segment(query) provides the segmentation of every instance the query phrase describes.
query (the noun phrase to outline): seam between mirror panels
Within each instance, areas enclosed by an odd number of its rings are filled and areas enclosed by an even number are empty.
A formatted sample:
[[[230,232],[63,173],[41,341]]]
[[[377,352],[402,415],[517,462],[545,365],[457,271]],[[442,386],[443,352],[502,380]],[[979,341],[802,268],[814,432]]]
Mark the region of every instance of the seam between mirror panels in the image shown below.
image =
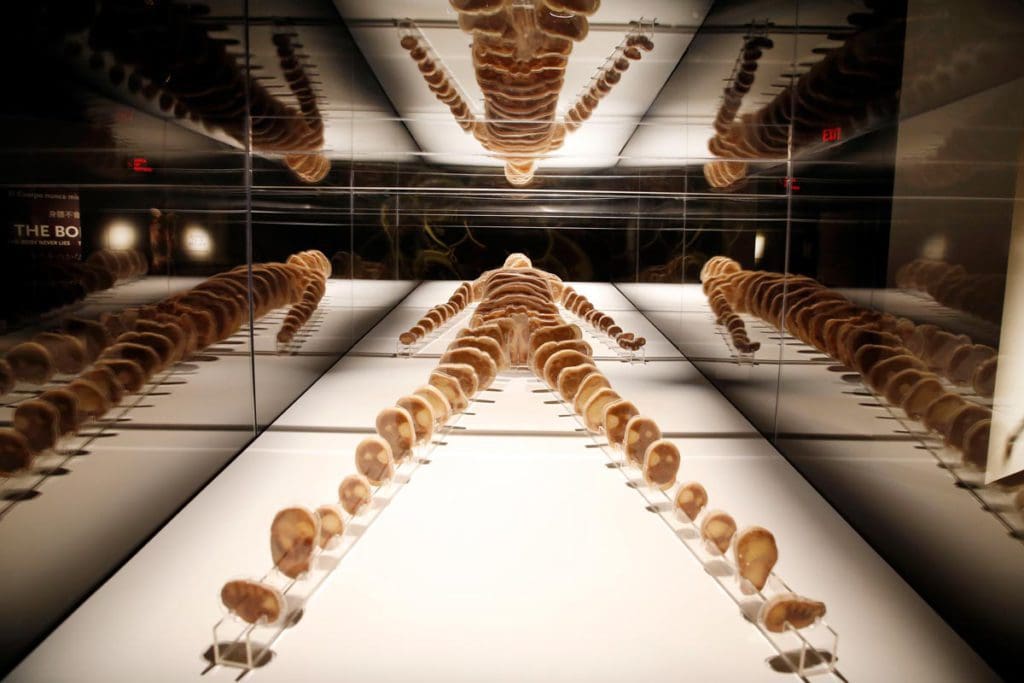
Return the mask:
[[[247,77],[243,80],[245,107],[243,170],[246,244],[247,297],[249,316],[249,339],[250,393],[252,412],[252,429],[254,437],[259,434],[259,423],[257,406],[256,385],[254,310],[253,245],[252,216],[252,191],[253,186],[252,165],[252,118],[250,81],[251,67],[250,27],[249,14],[249,0],[242,0],[244,62]]]
[[[793,130],[795,110],[795,99],[792,87],[794,81],[791,75],[788,93],[790,119],[788,125],[786,166],[784,187],[786,194],[786,213],[783,264],[784,284],[782,290],[782,314],[784,319],[787,308],[788,280],[790,268],[790,251],[792,244],[793,154]],[[785,349],[785,327],[780,332],[776,381],[775,401],[771,429],[771,442],[777,446],[779,435],[779,405],[781,398],[781,387],[783,379],[783,357]],[[800,34],[800,14],[799,10],[800,0],[794,0],[794,27],[792,60],[789,72],[794,73],[799,58],[798,49]]]

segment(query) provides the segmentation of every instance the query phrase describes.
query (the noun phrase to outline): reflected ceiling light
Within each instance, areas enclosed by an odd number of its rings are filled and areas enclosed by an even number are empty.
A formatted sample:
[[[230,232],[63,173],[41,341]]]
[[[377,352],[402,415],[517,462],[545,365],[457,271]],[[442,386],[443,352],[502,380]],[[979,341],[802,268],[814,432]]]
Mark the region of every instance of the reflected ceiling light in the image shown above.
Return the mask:
[[[213,250],[213,246],[212,239],[208,231],[203,227],[197,224],[190,224],[183,229],[183,247],[186,253],[197,259],[205,259],[209,257]]]
[[[126,220],[120,219],[111,222],[105,227],[104,238],[106,248],[114,250],[127,250],[132,249],[136,246],[138,239],[138,234],[134,225]]]
[[[764,254],[766,235],[762,232],[758,232],[755,234],[754,245],[754,258],[755,264],[760,262]]]
[[[600,100],[611,92],[631,63],[655,47],[640,22],[633,22],[634,29],[625,37],[581,91],[572,107],[560,118],[556,111],[573,43],[586,39],[589,29],[587,17],[597,12],[601,0],[448,0],[459,16],[459,28],[473,36],[471,52],[476,78],[484,97],[482,114],[472,111],[468,98],[413,22],[407,20],[399,26],[400,40],[436,97],[449,107],[459,126],[476,137],[483,147],[504,159],[506,179],[515,187],[531,183],[539,158],[562,147],[566,134],[575,131],[588,119]]]
[[[210,10],[206,5],[148,0],[144,2],[73,3],[76,29],[88,31],[88,63],[98,68],[110,63],[107,75],[111,86],[125,89],[137,102],[144,101],[149,112],[201,124],[204,129],[217,130],[255,152],[277,156],[302,182],[313,183],[324,180],[332,165],[324,153],[324,125],[318,103],[320,85],[315,81],[316,66],[293,42],[296,26],[283,27],[271,36],[283,82],[276,76],[268,83],[266,74],[279,71],[275,68],[254,76],[254,70],[269,64],[250,65],[231,45],[236,41],[221,34],[222,29],[204,15]],[[44,30],[63,35],[66,12],[53,11]],[[271,45],[252,43],[251,52],[262,54]]]
[[[922,257],[931,260],[945,260],[948,247],[948,241],[945,235],[941,234],[932,236],[926,240],[922,247]]]

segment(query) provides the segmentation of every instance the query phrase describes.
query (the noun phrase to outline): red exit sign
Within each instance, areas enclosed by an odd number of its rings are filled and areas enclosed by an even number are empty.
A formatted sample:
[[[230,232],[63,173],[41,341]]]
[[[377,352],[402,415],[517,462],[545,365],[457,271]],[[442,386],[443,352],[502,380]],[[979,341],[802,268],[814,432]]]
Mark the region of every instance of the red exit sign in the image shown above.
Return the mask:
[[[822,129],[822,134],[821,138],[823,142],[836,142],[841,140],[842,131],[841,127],[835,127],[829,128]]]
[[[130,160],[129,166],[133,172],[140,173],[152,173],[154,169],[149,164],[147,159],[143,157],[135,157]]]

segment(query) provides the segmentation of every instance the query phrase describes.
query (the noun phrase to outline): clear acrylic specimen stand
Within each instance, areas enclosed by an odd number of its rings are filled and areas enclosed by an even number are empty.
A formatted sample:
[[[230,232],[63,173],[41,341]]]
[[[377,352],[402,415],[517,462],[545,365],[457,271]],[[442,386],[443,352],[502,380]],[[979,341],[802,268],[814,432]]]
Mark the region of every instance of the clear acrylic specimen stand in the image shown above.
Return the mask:
[[[416,447],[412,456],[398,466],[392,480],[373,489],[371,504],[354,516],[344,514],[345,532],[334,539],[325,548],[315,547],[308,572],[296,578],[287,577],[273,567],[255,581],[275,587],[285,599],[285,611],[275,623],[264,622],[248,623],[232,613],[228,613],[213,625],[212,665],[216,665],[241,669],[245,672],[264,666],[272,659],[272,647],[285,631],[300,621],[305,605],[327,581],[344,558],[382,512],[395,498],[422,464],[429,463],[429,457],[436,447],[445,445],[443,437],[460,428],[457,423],[461,415],[470,413],[461,413],[451,417],[449,422],[436,429],[429,443]],[[362,525],[358,535],[351,532],[353,521]]]
[[[666,491],[647,485],[629,463],[599,435],[589,432],[569,404],[564,401],[558,393],[549,389],[537,389],[534,393],[542,394],[546,392],[557,399],[544,402],[560,407],[560,416],[573,419],[577,425],[575,431],[586,434],[591,442],[587,447],[600,449],[609,461],[608,466],[621,472],[628,485],[639,493],[648,504],[647,509],[661,518],[704,569],[736,604],[742,615],[756,627],[777,652],[786,672],[795,674],[802,678],[829,674],[841,679],[836,669],[838,660],[838,633],[822,619],[805,629],[794,629],[788,624],[782,633],[769,632],[758,619],[759,610],[770,597],[784,593],[796,593],[773,571],[762,590],[758,591],[741,577],[735,563],[728,555],[709,550],[701,538],[698,524],[677,513],[673,500]]]

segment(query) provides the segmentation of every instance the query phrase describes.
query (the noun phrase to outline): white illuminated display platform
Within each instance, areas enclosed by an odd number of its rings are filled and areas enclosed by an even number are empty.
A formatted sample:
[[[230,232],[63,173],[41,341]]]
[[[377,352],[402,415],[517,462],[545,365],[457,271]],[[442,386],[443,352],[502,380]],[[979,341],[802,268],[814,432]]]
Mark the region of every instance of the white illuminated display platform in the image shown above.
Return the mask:
[[[702,565],[605,456],[525,373],[507,375],[465,414],[393,496],[378,500],[367,525],[352,524],[353,545],[330,575],[304,607],[300,620],[275,640],[271,662],[247,675],[263,680],[677,680],[778,680],[779,656],[711,575],[717,568]],[[423,283],[361,340],[14,671],[11,680],[234,680],[239,669],[208,666],[213,625],[225,615],[217,597],[224,580],[263,575],[270,562],[267,530],[280,507],[332,502],[340,479],[354,471],[353,448],[372,428],[375,412],[424,382],[445,343],[429,343],[411,358],[394,357],[395,335],[456,288],[456,282]],[[684,455],[679,480],[701,480],[711,495],[710,506],[727,510],[743,524],[760,524],[774,531],[781,553],[775,572],[801,593],[826,602],[828,624],[839,634],[838,669],[847,680],[987,680],[993,673],[650,323],[636,326],[656,352],[640,365],[594,354],[613,385],[654,417]],[[646,320],[612,285],[584,284],[575,287],[617,319]],[[270,394],[281,377],[257,388]]]

